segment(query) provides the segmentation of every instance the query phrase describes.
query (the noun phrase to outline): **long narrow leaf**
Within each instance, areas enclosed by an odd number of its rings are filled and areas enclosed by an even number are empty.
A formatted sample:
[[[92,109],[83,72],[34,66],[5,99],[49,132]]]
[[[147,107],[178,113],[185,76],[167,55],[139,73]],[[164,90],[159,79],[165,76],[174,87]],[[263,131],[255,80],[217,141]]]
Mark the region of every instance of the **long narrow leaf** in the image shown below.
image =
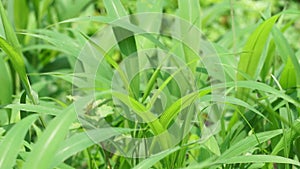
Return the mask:
[[[279,156],[265,155],[251,155],[247,156],[239,156],[226,159],[218,161],[215,163],[224,164],[233,164],[250,163],[276,163],[287,164],[291,164],[296,166],[300,166],[300,163],[297,161],[287,158]]]
[[[141,162],[136,166],[132,169],[146,169],[150,168],[159,161],[172,153],[180,149],[180,147],[174,147],[176,148],[169,149],[158,154],[152,156],[146,159]]]
[[[36,120],[38,116],[36,115],[31,115],[23,119],[16,124],[13,128],[9,130],[3,141],[1,142],[0,147],[0,169],[8,169],[13,167],[16,161],[17,156],[23,142],[23,140],[25,136],[28,131],[28,129],[32,123]]]
[[[257,72],[258,64],[261,60],[262,53],[266,42],[273,26],[277,20],[279,16],[280,15],[276,15],[263,22],[251,35],[246,43],[245,47],[244,48],[245,53],[241,53],[240,60],[238,64],[238,70],[250,76],[251,78],[256,79]],[[237,97],[243,100],[246,100],[249,90],[242,89],[238,89],[237,93]],[[237,80],[245,80],[245,77],[241,75],[243,74],[238,73],[237,76]]]
[[[59,150],[55,156],[51,168],[53,168],[71,156],[93,145],[115,136],[123,134],[132,131],[131,129],[115,128],[105,128],[101,129],[97,129],[76,134],[63,142],[60,147]],[[91,135],[93,138],[92,140],[90,137]]]
[[[30,153],[26,162],[24,165],[24,169],[46,169],[50,167],[53,161],[53,159],[59,148],[60,144],[64,139],[72,122],[74,121],[76,117],[76,113],[74,111],[73,105],[72,105],[67,108],[67,110],[56,117],[50,123],[37,142],[34,146],[32,152]]]
[[[25,65],[24,61],[22,57],[15,49],[15,48],[10,45],[6,40],[1,37],[0,38],[0,48],[2,48],[5,53],[7,53],[12,63],[14,68],[17,72],[20,78],[21,79],[27,94],[32,101],[33,103],[37,104],[38,100],[37,95],[31,88],[31,86],[28,78],[26,72]]]

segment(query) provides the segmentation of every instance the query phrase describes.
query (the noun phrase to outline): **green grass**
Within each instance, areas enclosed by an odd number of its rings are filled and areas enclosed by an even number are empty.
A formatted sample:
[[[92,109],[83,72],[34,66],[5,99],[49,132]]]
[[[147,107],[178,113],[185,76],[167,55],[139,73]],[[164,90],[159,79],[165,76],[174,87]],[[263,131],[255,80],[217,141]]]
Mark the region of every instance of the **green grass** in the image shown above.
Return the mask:
[[[0,94],[0,169],[19,168],[29,169],[116,168],[133,168],[137,169],[154,168],[160,169],[187,168],[216,168],[225,169],[238,168],[291,169],[300,167],[300,117],[300,75],[299,12],[300,4],[296,1],[258,1],[210,0],[206,1],[192,0],[98,0],[75,1],[69,0],[43,0],[21,1],[1,0],[0,5],[0,77],[1,81]]]

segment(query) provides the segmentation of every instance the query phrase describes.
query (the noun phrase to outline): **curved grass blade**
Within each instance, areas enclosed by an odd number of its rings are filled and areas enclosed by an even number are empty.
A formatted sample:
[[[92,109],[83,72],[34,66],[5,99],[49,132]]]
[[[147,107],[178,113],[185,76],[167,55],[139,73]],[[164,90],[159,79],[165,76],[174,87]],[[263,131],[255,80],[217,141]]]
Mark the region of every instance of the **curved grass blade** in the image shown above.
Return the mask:
[[[53,159],[59,148],[60,144],[64,139],[72,122],[76,119],[76,114],[74,111],[73,105],[70,105],[64,112],[54,118],[49,124],[46,129],[38,140],[36,144],[34,146],[31,152],[28,156],[28,158],[24,165],[23,169],[46,169],[50,167],[53,161]]]
[[[285,139],[283,136],[280,140],[276,145],[271,154],[274,155],[278,154],[280,151],[284,149],[284,144],[285,140],[287,142],[291,142],[296,139],[299,135],[300,134],[296,131],[300,131],[300,119],[298,119],[294,122],[293,127],[294,128],[291,128],[285,131],[285,136],[286,134]]]
[[[150,168],[158,162],[166,157],[171,154],[180,149],[180,147],[174,147],[176,148],[169,149],[162,152],[158,154],[152,156],[146,159],[141,162],[136,166],[132,169],[146,169]]]
[[[11,45],[16,49],[17,53],[21,55],[21,50],[20,45],[14,30],[9,21],[7,15],[3,6],[2,1],[0,1],[0,16],[2,20],[3,25],[5,32],[5,36],[7,40],[10,44]]]
[[[14,15],[14,23],[16,27],[17,31],[19,29],[26,29],[27,27],[29,16],[30,11],[29,6],[29,4],[25,1],[19,1],[18,3],[14,2],[13,5],[14,11],[13,9]]]
[[[288,58],[287,62],[284,68],[282,73],[281,74],[279,81],[280,84],[283,89],[289,89],[293,88],[297,86],[297,78],[295,69],[293,64],[292,63],[290,58]]]
[[[52,163],[52,167],[50,168],[53,168],[71,156],[93,145],[115,136],[123,134],[132,131],[132,129],[116,128],[100,128],[102,129],[97,129],[76,134],[64,141],[61,145],[58,152],[56,154]],[[93,137],[93,141],[90,137],[91,134]]]
[[[0,37],[0,46],[4,51],[9,56],[15,70],[18,74],[23,84],[27,94],[33,103],[36,104],[38,103],[38,97],[36,93],[32,90],[27,76],[26,73],[25,64],[23,59],[20,45],[14,30],[9,22],[9,21],[3,6],[2,1],[0,1],[0,15],[3,25],[3,27],[5,31],[5,36],[7,40],[7,41],[3,39],[5,38]]]
[[[144,120],[150,123],[148,123],[151,128],[156,135],[161,133],[165,131],[163,126],[154,114],[149,111],[145,106],[137,101],[131,97],[127,95],[117,92],[112,92],[113,96],[114,96],[127,105],[130,105],[131,109]]]
[[[142,100],[141,102],[144,103],[144,102],[149,95],[152,90],[157,79],[161,69],[161,66],[159,66],[154,72],[151,77],[146,87],[145,91],[143,95]]]
[[[16,161],[16,159],[24,138],[31,124],[37,119],[38,115],[31,115],[16,123],[15,126],[11,129],[10,129],[4,138],[0,145],[0,168],[3,169],[8,169],[13,167]]]
[[[200,11],[200,5],[198,0],[179,0],[178,3],[179,8],[178,13],[179,16],[189,22],[191,25],[185,23],[181,23],[180,26],[181,33],[182,38],[188,41],[189,42],[194,42],[190,44],[194,45],[196,45],[192,47],[182,43],[182,47],[184,52],[185,62],[188,63],[193,62],[191,61],[195,60],[199,59],[199,56],[192,50],[190,49],[198,49],[197,45],[200,44],[200,37],[194,38],[195,35],[191,33],[186,33],[191,30],[190,25],[194,26],[198,28],[200,27],[200,15],[199,17]],[[197,63],[193,63],[188,65],[193,72],[195,72],[196,71]]]
[[[284,69],[280,79],[280,83],[284,89],[290,88],[292,87],[296,87],[296,85],[300,86],[300,65],[298,59],[295,54],[295,53],[289,44],[287,39],[285,38],[283,34],[278,28],[274,27],[272,34],[277,48],[278,46],[278,51],[283,60],[286,64],[285,69]],[[299,94],[298,92],[298,96],[300,96]]]
[[[25,65],[24,61],[22,57],[15,49],[15,48],[10,45],[6,40],[1,37],[0,38],[0,48],[2,48],[5,53],[7,53],[12,63],[14,68],[17,72],[24,86],[25,90],[27,94],[34,104],[37,104],[38,102],[38,97],[36,93],[32,90],[28,77],[27,77]]]
[[[256,146],[260,143],[264,142],[282,133],[282,130],[272,130],[274,131],[270,131],[259,133],[257,133],[256,136],[254,135],[249,136],[235,144],[228,149],[223,153],[221,155],[218,159],[221,160],[225,160],[229,158],[234,157],[243,153],[244,153],[249,150]],[[257,140],[258,138],[259,142],[258,144]]]
[[[264,64],[261,71],[261,77],[264,83],[264,80],[265,82],[267,77],[269,73],[269,72],[274,60],[275,48],[276,47],[274,41],[275,40],[271,40],[269,44],[268,50],[265,60]]]
[[[0,77],[1,81],[0,94],[0,105],[6,105],[11,103],[12,101],[13,89],[12,78],[9,70],[7,65],[5,61],[0,56]],[[11,112],[8,110],[0,109],[0,124],[5,124],[10,120]]]
[[[297,161],[287,158],[279,156],[267,155],[251,155],[247,156],[239,156],[226,159],[217,161],[216,163],[223,164],[234,164],[251,163],[276,163],[287,164],[291,164],[296,166],[300,166],[300,163]]]
[[[62,111],[56,108],[43,106],[44,105],[39,105],[23,104],[11,104],[4,107],[7,108],[14,110],[21,111],[19,110],[25,111],[38,113],[43,114],[53,115],[55,116],[59,115]]]
[[[104,3],[108,13],[108,15],[114,18],[119,18],[127,15],[127,13],[120,0],[113,0],[115,1],[108,0],[104,0]]]
[[[173,119],[177,116],[180,111],[189,106],[199,97],[199,93],[198,92],[194,92],[181,98],[171,105],[167,110],[163,112],[159,120],[160,122],[163,126],[166,129]]]
[[[137,47],[135,38],[134,33],[126,28],[121,27],[117,26],[113,26],[113,29],[114,35],[118,43],[118,45],[120,49],[120,51],[123,56],[123,58],[125,58],[133,54],[137,54]],[[122,4],[119,0],[113,0],[115,1],[108,0],[104,0],[104,4],[109,16],[118,19],[127,15],[127,13]],[[131,60],[131,59],[126,62],[125,63],[125,67],[128,75],[130,79],[135,75],[135,73],[139,71],[139,63],[138,59],[139,58]],[[139,98],[140,82],[139,76],[138,76],[132,80],[130,84],[130,91],[129,91],[131,96],[136,99]],[[130,22],[127,17],[126,19],[125,17],[125,22]]]
[[[245,53],[241,53],[240,60],[238,64],[238,70],[244,73],[245,73],[254,79],[256,79],[256,77],[259,72],[257,72],[258,66],[260,64],[258,64],[261,60],[261,56],[264,49],[264,47],[273,26],[277,20],[279,16],[280,15],[275,15],[262,23],[251,35],[247,41],[244,47],[244,49]],[[249,91],[248,89],[243,89],[239,88],[236,95],[239,98],[243,100],[247,100],[247,96]],[[245,77],[240,73],[237,74],[237,79],[238,81],[245,80]]]

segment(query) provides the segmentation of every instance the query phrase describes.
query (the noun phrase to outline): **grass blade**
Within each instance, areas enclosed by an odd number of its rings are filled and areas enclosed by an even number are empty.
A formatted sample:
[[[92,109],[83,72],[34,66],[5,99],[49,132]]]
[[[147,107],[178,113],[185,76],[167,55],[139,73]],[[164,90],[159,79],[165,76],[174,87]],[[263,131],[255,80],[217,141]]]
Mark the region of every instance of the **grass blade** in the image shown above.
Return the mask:
[[[296,166],[300,166],[300,163],[297,161],[287,158],[279,156],[265,155],[250,155],[248,156],[239,156],[226,159],[218,161],[215,163],[224,164],[233,164],[250,163],[274,163],[291,164]]]
[[[25,64],[23,59],[21,55],[16,51],[14,47],[9,44],[6,40],[1,37],[0,38],[0,48],[2,48],[5,53],[7,53],[12,63],[14,68],[17,72],[24,86],[25,90],[27,94],[34,104],[36,104],[38,103],[38,99],[37,95],[31,88],[31,86],[28,78],[26,72]]]
[[[286,64],[282,73],[281,74],[279,81],[280,84],[283,89],[290,89],[296,87],[297,83],[297,78],[295,69],[290,58],[288,58],[288,60]]]
[[[280,83],[284,89],[290,88],[291,87],[295,87],[296,85],[300,86],[300,65],[298,60],[300,60],[296,57],[295,53],[289,44],[287,40],[279,29],[275,27],[272,32],[276,46],[281,57],[286,64],[285,68],[281,76]],[[300,96],[299,92],[297,96]]]
[[[113,0],[115,1],[108,0],[104,0],[104,3],[107,10],[108,15],[114,18],[120,18],[127,15],[127,13],[120,0]]]
[[[132,131],[131,129],[118,128],[112,129],[114,128],[100,128],[102,129],[97,129],[80,133],[78,133],[64,141],[61,145],[58,152],[56,154],[53,161],[51,169],[58,165],[65,160],[76,153],[77,153],[93,145],[115,136]],[[89,135],[90,135],[94,136],[92,141]]]
[[[123,58],[125,58],[137,52],[137,50],[135,38],[133,32],[125,28],[114,26],[113,29],[114,34],[121,52],[123,56]],[[104,3],[109,16],[118,19],[127,15],[127,13],[122,4],[119,0],[115,0],[113,1],[109,0],[105,0]],[[129,77],[131,79],[139,69],[139,64],[138,59],[134,59],[127,62],[125,64],[126,70]],[[140,81],[138,76],[137,78],[133,79],[130,85],[131,90],[129,91],[131,96],[135,98],[136,99],[139,97]],[[126,20],[130,18],[125,18],[125,20]],[[136,65],[134,66],[131,65]]]
[[[16,159],[24,138],[31,124],[36,120],[38,116],[36,115],[31,115],[27,117],[18,122],[13,128],[9,130],[4,139],[1,143],[0,146],[0,168],[3,169],[7,169],[12,168],[16,161]]]
[[[147,159],[146,159],[141,162],[136,166],[132,169],[146,169],[150,168],[155,164],[167,156],[180,149],[180,147],[176,147],[172,149],[169,149],[158,154],[152,156]]]
[[[244,48],[245,53],[241,53],[240,60],[238,64],[238,70],[249,75],[251,78],[256,79],[257,73],[258,64],[261,60],[261,56],[266,42],[273,26],[277,20],[279,16],[280,15],[276,15],[263,22],[251,35],[245,45]],[[247,100],[247,95],[249,91],[250,90],[242,89],[238,89],[237,93],[237,97],[243,100]],[[245,77],[241,76],[243,75],[239,73],[237,75],[237,80],[245,80]]]
[[[199,58],[198,54],[194,54],[196,52],[190,49],[198,50],[200,42],[200,37],[194,38],[195,35],[187,32],[191,31],[191,26],[194,26],[198,28],[200,27],[200,5],[198,0],[180,0],[178,1],[179,11],[179,16],[183,19],[189,22],[189,24],[187,24],[183,22],[180,24],[180,27],[182,39],[184,39],[190,43],[188,47],[187,45],[183,43],[182,46],[186,63],[190,63],[194,60],[198,60]],[[189,64],[189,66],[194,73],[196,70],[197,63],[191,63],[193,64]],[[192,46],[190,46],[190,45],[194,45]]]
[[[286,131],[285,132],[286,137],[284,138],[283,136],[280,140],[276,145],[271,154],[274,155],[278,154],[280,151],[284,149],[284,142],[292,142],[292,140],[295,140],[299,135],[298,131],[300,131],[300,121],[299,119],[295,121],[293,125],[293,128],[289,129]]]
[[[56,117],[50,122],[46,129],[38,140],[36,144],[34,145],[33,149],[29,155],[23,168],[26,169],[46,169],[50,167],[52,163],[53,159],[59,148],[60,144],[64,139],[67,133],[70,126],[75,119],[76,117],[76,113],[74,112],[73,105],[72,105],[67,108],[67,110]]]
[[[16,111],[21,111],[19,110],[25,111],[38,113],[43,114],[53,115],[55,116],[59,115],[62,111],[56,108],[43,106],[44,105],[39,105],[23,104],[11,104],[9,105],[8,105],[4,108],[8,108]]]
[[[21,55],[21,50],[20,45],[19,43],[16,35],[13,28],[10,23],[8,19],[7,15],[3,6],[2,1],[0,1],[0,14],[2,21],[5,32],[5,36],[7,40],[10,44],[11,45],[15,48],[18,54]]]
[[[12,79],[8,66],[4,60],[0,56],[0,79],[3,79],[1,80],[0,95],[0,105],[4,105],[9,104],[12,102],[13,88]],[[9,121],[10,117],[10,112],[9,110],[0,109],[0,125],[5,124]],[[9,114],[7,114],[8,112]]]
[[[241,154],[244,153],[249,150],[258,145],[257,139],[258,139],[260,143],[264,142],[282,133],[282,130],[276,130],[272,131],[269,131],[261,133],[257,133],[256,136],[254,135],[249,136],[244,139],[233,145],[223,153],[221,155],[219,158],[219,160],[224,160]]]

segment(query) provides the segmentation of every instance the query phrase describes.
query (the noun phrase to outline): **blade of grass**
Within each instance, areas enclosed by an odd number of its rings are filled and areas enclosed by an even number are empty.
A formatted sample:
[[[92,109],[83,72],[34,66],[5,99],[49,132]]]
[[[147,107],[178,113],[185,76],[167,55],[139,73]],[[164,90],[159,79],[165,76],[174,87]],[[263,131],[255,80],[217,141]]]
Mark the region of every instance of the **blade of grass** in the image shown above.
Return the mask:
[[[93,145],[115,136],[130,132],[133,129],[115,128],[100,128],[102,129],[98,129],[87,131],[82,133],[78,133],[72,136],[63,142],[60,146],[59,150],[56,154],[52,163],[52,167],[50,168],[53,168],[61,163],[68,158],[77,153]],[[90,137],[91,135],[93,138],[92,140]]]
[[[295,53],[289,44],[287,39],[285,38],[283,34],[278,28],[274,27],[273,31],[272,29],[272,34],[274,38],[274,42],[275,42],[277,48],[280,55],[283,59],[283,61],[287,64],[285,67],[284,73],[282,74],[286,74],[283,76],[289,76],[288,79],[284,80],[285,81],[281,80],[281,83],[289,83],[291,84],[286,84],[282,87],[286,87],[285,89],[289,87],[291,87],[300,86],[300,65],[298,59],[295,54]],[[289,81],[295,81],[293,82],[287,82]],[[299,92],[298,95],[299,96],[300,96]],[[291,62],[291,63],[288,62],[292,61]]]
[[[107,10],[108,15],[114,18],[120,18],[127,15],[127,13],[120,0],[113,0],[115,1],[108,0],[104,0],[104,3],[105,7]]]
[[[0,95],[0,105],[4,105],[9,104],[12,102],[13,88],[12,78],[10,72],[6,63],[3,58],[0,57],[0,79],[3,79],[1,80]],[[5,110],[1,109],[0,112],[0,124],[5,124],[10,121],[11,113],[9,110]]]
[[[19,55],[23,54],[21,52],[21,48],[16,35],[14,30],[9,21],[7,15],[3,6],[2,1],[0,1],[0,14],[2,21],[5,32],[5,36],[10,45],[12,45],[15,49]]]
[[[282,130],[272,130],[274,131],[270,131],[259,133],[257,133],[256,136],[254,135],[249,136],[244,139],[233,145],[223,153],[221,155],[218,159],[219,160],[224,160],[229,158],[234,157],[241,154],[246,152],[259,144],[269,140],[270,139],[282,133]],[[257,140],[258,138],[259,142],[258,144]]]
[[[38,102],[38,97],[36,93],[32,90],[29,80],[26,73],[25,65],[24,61],[22,57],[15,49],[15,48],[10,45],[6,40],[1,37],[0,38],[0,48],[2,48],[5,53],[7,53],[12,63],[14,68],[17,72],[24,86],[25,90],[27,94],[34,104],[37,104]]]
[[[60,144],[64,139],[72,122],[76,119],[76,114],[74,111],[73,105],[70,105],[64,112],[54,118],[49,124],[46,129],[38,140],[34,146],[25,163],[23,168],[26,169],[46,169],[50,167],[53,161],[53,159],[59,148]]]
[[[23,142],[23,140],[29,128],[32,124],[37,118],[39,116],[35,115],[31,115],[23,119],[14,125],[14,127],[10,129],[4,138],[0,145],[0,168],[3,169],[8,169],[13,167],[16,161],[17,156]]]
[[[263,66],[261,72],[261,77],[263,81],[263,83],[266,79],[269,73],[271,67],[274,61],[275,47],[276,47],[274,41],[275,40],[271,40],[269,45],[267,55]]]
[[[159,134],[163,132],[164,130],[164,128],[157,119],[157,117],[152,113],[142,104],[137,101],[131,97],[122,93],[117,92],[113,92],[112,95],[119,99],[124,103],[132,108],[137,115],[138,115],[144,120],[149,123],[149,124],[151,128],[155,134]]]
[[[19,30],[26,29],[27,27],[30,10],[29,7],[29,3],[28,3],[25,1],[15,1],[14,0],[13,5],[14,24],[17,30]],[[22,42],[23,38],[22,36],[18,36],[21,42]]]
[[[39,105],[23,104],[11,104],[4,107],[7,108],[11,109],[15,111],[21,111],[19,110],[25,111],[38,113],[52,115],[56,116],[60,114],[61,112],[62,114],[62,111],[56,108],[44,106],[43,105]]]
[[[188,44],[194,46],[187,46],[187,45],[183,43],[182,46],[186,63],[189,63],[196,59],[197,61],[200,57],[193,51],[196,51],[199,49],[200,39],[200,37],[194,38],[195,35],[187,32],[191,31],[191,26],[193,26],[199,28],[200,26],[200,5],[198,0],[179,0],[178,3],[179,10],[178,11],[178,15],[189,23],[190,24],[187,24],[183,22],[181,22],[180,27],[181,35],[183,40],[190,43]],[[196,70],[197,63],[195,62],[189,65],[190,68],[194,73]],[[195,49],[193,50],[190,49]]]
[[[300,163],[297,161],[287,158],[279,156],[267,155],[250,155],[246,156],[239,156],[216,161],[216,163],[223,164],[233,164],[250,163],[274,163],[291,164],[296,166],[300,166]]]
[[[242,53],[240,57],[240,60],[238,64],[238,70],[239,70],[247,74],[254,79],[256,79],[257,73],[258,64],[261,60],[262,53],[264,49],[264,47],[273,26],[277,20],[279,16],[280,15],[276,15],[272,17],[263,22],[251,35],[247,41],[243,50],[247,53]],[[236,94],[237,97],[243,100],[247,100],[247,97],[249,90],[239,88]],[[245,78],[241,75],[243,74],[238,73],[237,76],[237,80],[245,80]]]
[[[123,56],[123,59],[133,54],[137,54],[137,50],[135,38],[133,32],[125,28],[119,27],[114,26],[113,29],[114,34],[121,52]],[[108,0],[104,0],[104,4],[106,9],[108,12],[108,16],[118,19],[127,15],[127,13],[122,4],[119,0],[113,0],[115,1]],[[125,62],[125,67],[130,80],[131,79],[132,79],[137,72],[139,72],[139,63],[138,58],[136,59],[130,59],[129,62]],[[136,99],[138,99],[140,90],[140,80],[138,75],[137,77],[132,80],[130,84],[130,86],[131,90],[129,91],[131,96]],[[130,18],[125,18],[125,22],[126,20]]]
[[[169,149],[157,154],[150,157],[142,161],[136,166],[132,169],[146,169],[150,168],[155,164],[164,158],[171,154],[180,149],[180,147],[174,147],[176,148]]]
[[[284,149],[284,142],[287,141],[285,142],[290,142],[295,139],[296,139],[298,135],[299,137],[299,133],[296,132],[300,130],[300,119],[298,119],[294,122],[293,127],[294,128],[291,128],[286,131],[285,132],[285,136],[286,134],[285,139],[283,136],[280,140],[276,145],[271,154],[274,155],[278,154],[280,151]]]
[[[159,75],[161,68],[161,66],[159,66],[154,72],[151,77],[148,83],[147,84],[145,91],[143,95],[142,100],[141,102],[143,103],[149,95],[152,90],[157,79]]]
[[[297,86],[297,78],[298,80],[294,66],[290,58],[288,58],[287,62],[282,72],[280,77],[279,82],[282,88],[286,90],[289,89],[293,88]],[[298,84],[299,86],[300,84],[300,83]]]
[[[38,97],[36,93],[32,90],[27,76],[26,74],[26,70],[20,45],[16,35],[11,25],[8,20],[8,18],[5,11],[1,0],[0,5],[0,14],[3,25],[5,32],[5,36],[7,40],[7,41],[0,37],[0,48],[2,48],[8,55],[9,56],[15,70],[18,74],[24,86],[26,92],[29,97],[34,104],[38,104]]]

